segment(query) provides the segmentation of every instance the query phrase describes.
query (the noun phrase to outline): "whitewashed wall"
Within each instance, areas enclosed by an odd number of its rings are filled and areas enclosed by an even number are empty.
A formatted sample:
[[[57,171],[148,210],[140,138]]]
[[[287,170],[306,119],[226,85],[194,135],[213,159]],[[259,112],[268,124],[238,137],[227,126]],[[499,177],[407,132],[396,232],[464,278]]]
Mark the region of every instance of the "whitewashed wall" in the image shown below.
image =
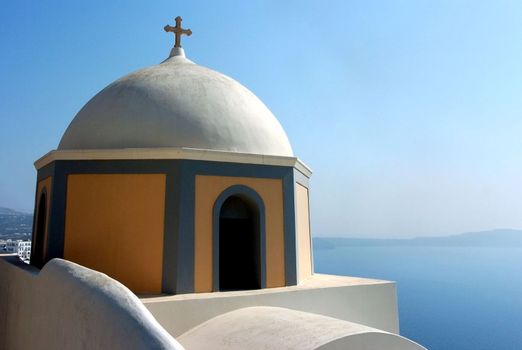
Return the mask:
[[[16,256],[0,256],[0,349],[12,350],[25,349],[184,349],[181,345],[163,329],[135,295],[123,285],[103,274],[61,259],[54,259],[47,263],[41,271],[23,263]]]

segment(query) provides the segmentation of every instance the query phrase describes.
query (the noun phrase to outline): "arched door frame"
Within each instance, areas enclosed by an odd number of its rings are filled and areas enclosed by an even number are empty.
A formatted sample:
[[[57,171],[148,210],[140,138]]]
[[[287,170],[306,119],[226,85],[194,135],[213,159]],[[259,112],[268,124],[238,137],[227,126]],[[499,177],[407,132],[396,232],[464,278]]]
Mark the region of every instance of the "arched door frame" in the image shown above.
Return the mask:
[[[46,261],[47,249],[47,243],[48,239],[47,234],[49,222],[48,223],[49,215],[48,216],[49,208],[49,201],[47,187],[43,187],[37,198],[36,208],[33,229],[33,237],[31,251],[31,265],[42,268]],[[42,200],[45,208],[44,213],[41,213],[42,205]],[[40,220],[44,220],[44,224],[40,224]],[[36,261],[32,260],[37,257]]]
[[[258,219],[260,256],[260,288],[266,288],[266,241],[265,218],[265,208],[264,203],[260,195],[255,190],[243,185],[233,185],[224,190],[218,197],[214,203],[213,212],[212,237],[212,273],[213,291],[219,291],[219,231],[220,213],[222,206],[227,199],[232,196],[237,196],[239,197],[255,203],[259,211]]]

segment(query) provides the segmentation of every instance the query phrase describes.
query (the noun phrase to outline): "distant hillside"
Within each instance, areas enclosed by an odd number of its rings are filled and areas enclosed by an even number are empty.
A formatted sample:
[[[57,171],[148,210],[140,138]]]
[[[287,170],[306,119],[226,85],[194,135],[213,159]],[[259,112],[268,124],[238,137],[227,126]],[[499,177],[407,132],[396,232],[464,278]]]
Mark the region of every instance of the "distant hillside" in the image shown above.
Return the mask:
[[[13,209],[2,207],[0,207],[0,215],[29,215],[29,214],[17,211]]]
[[[477,232],[472,232],[449,236],[433,237],[423,237],[408,239],[371,239],[359,238],[323,237],[314,238],[313,240],[315,249],[332,249],[336,247],[347,246],[436,246],[459,247],[522,247],[522,230],[502,229]]]
[[[32,228],[32,215],[27,213],[19,212],[12,209],[0,207],[0,239],[26,239],[31,236]]]

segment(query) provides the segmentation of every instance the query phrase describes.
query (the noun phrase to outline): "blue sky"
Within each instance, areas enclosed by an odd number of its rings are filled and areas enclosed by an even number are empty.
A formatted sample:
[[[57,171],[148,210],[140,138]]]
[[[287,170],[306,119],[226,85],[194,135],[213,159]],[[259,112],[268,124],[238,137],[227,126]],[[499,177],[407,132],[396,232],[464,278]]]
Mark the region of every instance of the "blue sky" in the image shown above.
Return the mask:
[[[312,187],[312,226],[314,235],[397,236],[437,235],[505,227],[522,229],[522,2],[518,1],[408,1],[264,1],[179,2],[175,1],[3,1],[0,16],[0,42],[2,49],[0,69],[0,205],[32,212],[36,174],[32,162],[58,145],[60,137],[75,114],[90,98],[110,82],[134,70],[161,62],[168,54],[174,39],[161,28],[179,14],[194,34],[183,43],[189,59],[234,77],[258,95],[280,120],[288,134],[296,155],[313,168]]]

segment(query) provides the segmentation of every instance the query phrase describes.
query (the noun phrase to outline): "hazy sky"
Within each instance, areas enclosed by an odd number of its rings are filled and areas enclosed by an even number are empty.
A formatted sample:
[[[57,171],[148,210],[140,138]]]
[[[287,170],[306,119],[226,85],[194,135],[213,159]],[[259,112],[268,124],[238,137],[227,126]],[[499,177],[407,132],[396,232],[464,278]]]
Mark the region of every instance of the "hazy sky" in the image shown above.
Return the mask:
[[[32,212],[36,174],[32,162],[56,146],[72,117],[94,94],[116,79],[136,69],[163,61],[173,44],[172,35],[162,32],[164,24],[174,24],[174,16],[181,15],[193,35],[182,43],[189,59],[235,78],[256,93],[281,121],[289,136],[296,155],[314,169],[311,185],[313,235],[398,236],[436,235],[495,228],[522,228],[522,1],[264,1],[3,1],[0,13],[0,205]]]

